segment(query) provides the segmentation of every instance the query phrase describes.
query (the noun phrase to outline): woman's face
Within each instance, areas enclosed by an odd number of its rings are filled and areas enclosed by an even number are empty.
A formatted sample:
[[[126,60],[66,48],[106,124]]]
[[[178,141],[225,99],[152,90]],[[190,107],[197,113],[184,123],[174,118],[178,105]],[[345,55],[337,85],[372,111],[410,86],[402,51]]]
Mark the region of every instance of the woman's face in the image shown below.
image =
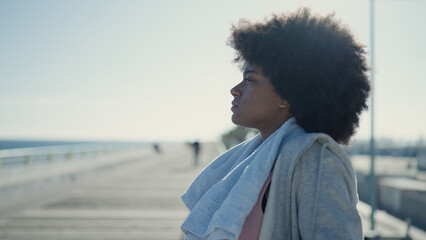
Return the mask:
[[[263,75],[261,69],[254,65],[247,63],[243,72],[243,81],[231,89],[231,93],[234,97],[231,110],[233,112],[232,119],[233,123],[239,125],[258,129],[262,135],[264,137],[271,134],[283,124],[289,117],[289,104],[278,95],[270,82],[269,78]]]

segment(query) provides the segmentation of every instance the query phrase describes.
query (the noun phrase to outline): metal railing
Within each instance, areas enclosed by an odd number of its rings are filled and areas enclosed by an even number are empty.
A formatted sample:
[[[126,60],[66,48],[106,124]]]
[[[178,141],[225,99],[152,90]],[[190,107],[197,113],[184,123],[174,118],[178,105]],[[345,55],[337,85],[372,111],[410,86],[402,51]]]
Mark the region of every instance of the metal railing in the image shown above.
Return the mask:
[[[0,170],[4,168],[33,165],[38,164],[49,164],[85,158],[93,158],[133,149],[144,146],[147,144],[135,143],[86,143],[84,144],[75,144],[52,146],[40,147],[24,148],[0,150]]]
[[[405,220],[406,224],[406,230],[404,236],[388,236],[384,237],[379,235],[373,236],[366,236],[365,235],[364,240],[412,240],[412,239],[409,234],[411,226],[411,219],[409,218]]]

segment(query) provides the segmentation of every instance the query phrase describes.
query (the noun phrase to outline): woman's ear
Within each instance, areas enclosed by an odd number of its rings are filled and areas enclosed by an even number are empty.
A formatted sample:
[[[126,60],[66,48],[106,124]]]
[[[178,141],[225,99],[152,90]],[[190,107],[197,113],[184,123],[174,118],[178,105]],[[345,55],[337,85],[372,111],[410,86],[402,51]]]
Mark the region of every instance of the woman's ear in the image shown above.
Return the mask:
[[[279,108],[285,109],[283,108],[289,108],[290,106],[289,102],[286,100],[282,100],[280,104],[279,103]]]

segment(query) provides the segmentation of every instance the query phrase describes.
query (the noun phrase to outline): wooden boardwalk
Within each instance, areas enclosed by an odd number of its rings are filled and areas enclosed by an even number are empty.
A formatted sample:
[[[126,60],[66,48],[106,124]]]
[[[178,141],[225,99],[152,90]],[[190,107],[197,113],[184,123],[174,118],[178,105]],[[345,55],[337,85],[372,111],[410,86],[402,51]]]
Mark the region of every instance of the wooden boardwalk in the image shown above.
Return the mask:
[[[89,240],[102,239],[124,239],[148,239],[176,240],[183,239],[180,229],[180,225],[188,213],[180,199],[181,195],[191,182],[207,163],[218,155],[214,145],[202,145],[199,167],[192,167],[193,155],[192,149],[188,146],[183,144],[178,147],[174,146],[173,149],[164,148],[161,154],[142,159],[84,179],[58,193],[47,195],[35,205],[29,205],[21,209],[16,209],[6,216],[0,216],[0,239],[21,240],[27,239],[36,240],[56,240],[60,239],[69,240],[85,239]]]
[[[189,212],[180,200],[181,195],[206,164],[215,158],[218,154],[214,145],[202,145],[199,167],[192,167],[193,155],[192,148],[183,144],[175,144],[164,147],[161,154],[151,154],[147,155],[147,151],[136,151],[136,159],[134,154],[123,154],[121,160],[122,164],[103,171],[93,171],[82,179],[78,178],[75,183],[49,193],[43,192],[41,198],[29,198],[24,204],[20,204],[7,211],[0,211],[0,240],[101,240],[128,240],[132,239],[145,240],[182,240],[183,236],[179,227]],[[403,236],[407,225],[400,220],[387,215],[382,212],[376,215],[378,234],[382,236]],[[368,205],[360,203],[358,207],[363,221],[364,232],[368,234],[370,211]],[[426,239],[426,232],[411,227],[410,234],[413,240],[421,240]]]

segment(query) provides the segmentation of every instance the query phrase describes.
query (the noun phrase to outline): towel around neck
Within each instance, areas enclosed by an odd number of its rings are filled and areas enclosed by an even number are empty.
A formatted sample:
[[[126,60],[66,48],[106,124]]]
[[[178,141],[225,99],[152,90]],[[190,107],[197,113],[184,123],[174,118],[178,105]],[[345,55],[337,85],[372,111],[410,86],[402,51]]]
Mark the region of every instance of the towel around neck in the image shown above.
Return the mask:
[[[194,181],[182,197],[183,202],[191,211],[181,228],[188,240],[203,239],[237,239],[242,229],[245,219],[250,212],[257,201],[259,194],[273,167],[274,163],[280,152],[283,144],[298,133],[304,132],[302,128],[298,126],[294,117],[285,122],[282,126],[263,142],[262,142],[260,134],[251,139],[240,144],[224,153],[206,167]]]

